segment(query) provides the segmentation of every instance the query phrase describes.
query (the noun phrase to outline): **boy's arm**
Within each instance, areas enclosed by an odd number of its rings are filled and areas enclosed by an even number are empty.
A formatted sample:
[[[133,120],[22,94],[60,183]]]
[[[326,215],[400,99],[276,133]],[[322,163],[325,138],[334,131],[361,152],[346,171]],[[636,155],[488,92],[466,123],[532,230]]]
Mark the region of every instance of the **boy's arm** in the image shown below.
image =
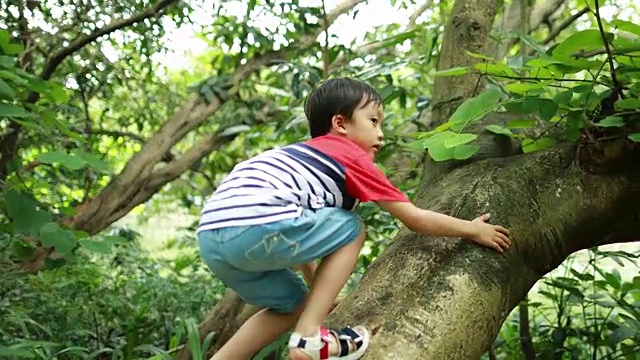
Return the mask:
[[[501,226],[486,223],[489,219],[489,214],[485,214],[471,221],[460,219],[432,211],[419,208],[409,202],[385,201],[376,202],[386,211],[398,219],[411,230],[421,234],[449,237],[457,237],[466,238],[488,247],[492,248],[500,252],[509,247],[510,243],[508,230]]]

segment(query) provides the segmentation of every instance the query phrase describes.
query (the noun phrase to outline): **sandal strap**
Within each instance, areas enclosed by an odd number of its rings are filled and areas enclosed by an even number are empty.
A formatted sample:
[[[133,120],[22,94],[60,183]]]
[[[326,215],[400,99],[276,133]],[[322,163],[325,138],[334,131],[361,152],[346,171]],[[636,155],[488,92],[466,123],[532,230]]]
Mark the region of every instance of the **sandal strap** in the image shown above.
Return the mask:
[[[344,357],[348,355],[351,351],[356,351],[360,349],[364,344],[363,340],[364,340],[363,336],[354,331],[351,327],[348,326],[344,328],[337,330],[332,330],[331,332],[335,337],[339,346],[339,357]],[[349,342],[351,342],[355,345],[355,349],[350,349]]]
[[[292,333],[289,339],[288,347],[293,348],[291,347],[299,348],[314,360],[324,360],[329,359],[329,340],[328,342],[329,331],[321,326],[318,337],[318,335],[311,337],[303,337],[297,332]]]

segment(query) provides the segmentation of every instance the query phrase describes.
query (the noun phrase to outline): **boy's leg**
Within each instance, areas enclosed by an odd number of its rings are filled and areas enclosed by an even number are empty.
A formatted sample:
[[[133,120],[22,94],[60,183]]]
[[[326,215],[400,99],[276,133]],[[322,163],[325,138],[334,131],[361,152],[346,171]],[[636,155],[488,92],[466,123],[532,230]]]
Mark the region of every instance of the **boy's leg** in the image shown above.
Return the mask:
[[[301,324],[315,333],[330,310],[335,299],[347,280],[354,267],[365,237],[362,221],[349,211],[333,208],[326,208],[314,211],[306,211],[298,218],[239,230],[235,228],[199,235],[202,257],[214,274],[248,302],[266,308],[276,309],[279,313],[272,310],[263,310],[250,319],[216,355],[214,359],[239,359],[251,356],[292,327],[303,310],[307,289],[301,279],[290,270],[291,266],[319,259],[323,259],[312,286],[312,303]],[[329,347],[332,354],[337,351],[336,345]]]
[[[255,244],[261,244],[270,237],[264,235],[263,227],[222,229],[203,233],[198,235],[201,256],[211,271],[224,283],[231,288],[248,303],[264,308],[249,319],[240,328],[211,359],[220,360],[229,360],[248,359],[270,343],[276,340],[284,333],[292,329],[302,311],[308,290],[302,280],[289,268],[274,270],[257,270],[247,271],[237,267],[241,261],[247,261],[244,248],[257,248],[249,254],[257,257],[259,251],[265,251],[265,247],[256,247]],[[239,249],[243,259],[238,260],[234,253]],[[262,261],[250,260],[252,267]],[[235,260],[233,264],[228,261],[230,257]]]
[[[290,330],[295,324],[304,307],[304,303],[291,313],[281,314],[268,309],[261,310],[244,323],[241,327],[210,360],[229,360],[248,359],[262,349],[272,342],[276,340],[284,333]]]
[[[332,307],[335,299],[353,271],[366,236],[365,230],[363,225],[362,231],[355,240],[341,248],[324,258],[317,270],[311,290],[304,309],[294,330],[303,337],[310,337],[316,335],[320,326],[321,326]],[[290,348],[290,358],[293,360],[306,360],[310,358],[301,349],[295,348]],[[335,356],[338,352],[338,346],[330,346],[329,353]]]

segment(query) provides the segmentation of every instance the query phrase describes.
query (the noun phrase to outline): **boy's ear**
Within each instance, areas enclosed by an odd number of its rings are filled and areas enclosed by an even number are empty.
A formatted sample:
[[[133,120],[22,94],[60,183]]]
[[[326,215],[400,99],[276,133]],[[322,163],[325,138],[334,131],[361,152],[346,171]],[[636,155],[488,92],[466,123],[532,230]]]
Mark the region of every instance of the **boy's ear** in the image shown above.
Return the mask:
[[[346,124],[347,118],[340,114],[337,115],[334,115],[331,120],[332,124],[331,129],[336,132],[342,134],[346,133],[345,122]]]

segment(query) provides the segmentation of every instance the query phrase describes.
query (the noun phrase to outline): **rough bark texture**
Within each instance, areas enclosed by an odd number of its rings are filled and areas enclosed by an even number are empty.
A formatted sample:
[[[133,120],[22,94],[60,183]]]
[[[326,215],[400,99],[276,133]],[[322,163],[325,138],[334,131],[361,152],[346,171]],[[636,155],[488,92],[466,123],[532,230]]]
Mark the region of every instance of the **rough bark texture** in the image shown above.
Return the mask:
[[[377,332],[366,359],[476,359],[489,348],[506,317],[539,278],[556,267],[572,252],[604,242],[610,233],[626,233],[616,239],[631,241],[640,233],[640,225],[636,219],[640,212],[635,204],[640,198],[638,180],[624,174],[596,175],[586,173],[575,163],[566,168],[570,152],[560,148],[532,155],[480,161],[454,170],[435,183],[425,183],[419,196],[419,204],[430,209],[469,219],[485,212],[491,212],[493,222],[503,224],[511,230],[514,245],[505,255],[459,240],[425,237],[406,231],[401,232],[386,251],[371,265],[355,291],[339,306],[331,317],[333,324],[364,323]],[[631,229],[625,229],[620,219],[628,219]]]

